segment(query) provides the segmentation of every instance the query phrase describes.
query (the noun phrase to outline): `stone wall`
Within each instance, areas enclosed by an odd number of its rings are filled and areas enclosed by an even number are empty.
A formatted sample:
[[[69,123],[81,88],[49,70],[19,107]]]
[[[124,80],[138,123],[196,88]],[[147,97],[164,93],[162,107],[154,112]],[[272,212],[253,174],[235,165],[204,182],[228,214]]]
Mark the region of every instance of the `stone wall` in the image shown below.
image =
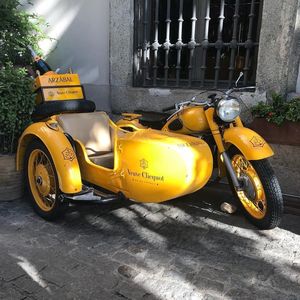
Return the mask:
[[[133,53],[134,35],[134,29],[133,25],[134,15],[134,0],[120,1],[122,0],[110,0],[110,68],[111,102],[112,108],[114,112],[118,112],[140,108],[156,110],[160,110],[164,107],[176,102],[190,98],[199,92],[199,90],[163,89],[158,89],[136,88],[132,87],[133,77],[133,66],[135,62]],[[300,47],[298,47],[299,41],[298,15],[299,0],[264,0],[262,26],[261,30],[257,72],[257,86],[260,92],[256,95],[265,95],[264,92],[275,91],[285,94],[296,90],[296,84],[298,73]],[[244,95],[244,100],[248,103],[253,103],[258,102],[251,96]]]
[[[283,1],[277,0],[264,0],[261,30],[257,72],[257,86],[262,89],[269,91],[274,91],[285,94],[296,90],[296,83],[297,79],[300,53],[299,40],[299,32],[297,16],[298,16],[298,0],[287,0]]]

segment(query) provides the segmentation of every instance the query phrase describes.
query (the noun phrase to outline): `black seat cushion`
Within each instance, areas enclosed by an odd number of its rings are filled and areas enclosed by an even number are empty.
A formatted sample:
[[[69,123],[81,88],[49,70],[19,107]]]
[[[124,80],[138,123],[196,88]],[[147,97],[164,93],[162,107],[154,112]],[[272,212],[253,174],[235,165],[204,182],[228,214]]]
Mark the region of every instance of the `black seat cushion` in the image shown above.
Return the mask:
[[[54,115],[62,113],[84,113],[91,112],[95,111],[95,104],[93,101],[87,100],[62,100],[58,101],[48,101],[43,103],[36,106],[31,116],[34,121],[37,121],[51,116]]]
[[[159,130],[162,129],[168,118],[171,114],[167,113],[158,112],[152,111],[148,111],[136,110],[135,113],[143,115],[139,118],[140,125],[141,124],[144,126]]]

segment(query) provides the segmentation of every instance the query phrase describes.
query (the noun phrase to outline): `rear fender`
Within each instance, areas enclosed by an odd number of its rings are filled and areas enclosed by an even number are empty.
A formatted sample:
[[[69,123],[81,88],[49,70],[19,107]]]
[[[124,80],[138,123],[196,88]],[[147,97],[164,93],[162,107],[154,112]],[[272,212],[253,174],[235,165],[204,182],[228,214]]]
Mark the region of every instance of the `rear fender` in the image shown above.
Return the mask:
[[[33,139],[40,139],[44,144],[50,153],[57,173],[60,190],[64,193],[71,194],[80,192],[82,189],[81,175],[77,158],[70,143],[62,131],[58,129],[55,130],[48,127],[45,122],[39,122],[31,125],[25,130],[19,140],[16,159],[16,167],[18,171],[22,170],[24,167],[24,160],[26,149],[29,144]]]
[[[227,148],[233,145],[240,150],[242,154],[246,157],[247,160],[258,160],[270,157],[274,155],[273,151],[269,145],[262,137],[252,130],[244,127],[233,127],[225,130],[224,136],[223,137]]]

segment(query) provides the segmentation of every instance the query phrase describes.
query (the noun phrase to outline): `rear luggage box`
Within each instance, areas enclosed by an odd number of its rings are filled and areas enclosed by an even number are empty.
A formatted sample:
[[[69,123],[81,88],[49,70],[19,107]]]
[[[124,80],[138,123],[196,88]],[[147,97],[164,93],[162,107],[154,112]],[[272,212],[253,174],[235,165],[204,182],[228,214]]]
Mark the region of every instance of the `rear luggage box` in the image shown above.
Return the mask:
[[[34,86],[34,90],[37,94],[36,99],[36,104],[40,104],[49,101],[74,100],[84,100],[85,98],[84,90],[81,84],[80,85],[80,80],[78,74],[57,74],[49,72],[51,74],[45,74],[42,76],[38,76],[35,80]]]

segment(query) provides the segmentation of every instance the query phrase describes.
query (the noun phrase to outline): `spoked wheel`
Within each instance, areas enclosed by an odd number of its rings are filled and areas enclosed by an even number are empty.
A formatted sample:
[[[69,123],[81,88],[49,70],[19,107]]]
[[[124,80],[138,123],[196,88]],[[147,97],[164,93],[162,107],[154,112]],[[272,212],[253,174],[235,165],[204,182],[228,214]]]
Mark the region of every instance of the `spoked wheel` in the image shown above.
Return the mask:
[[[56,171],[51,156],[49,152],[42,142],[35,140],[28,146],[25,157],[25,162],[27,185],[34,210],[42,217],[48,220],[54,220],[61,216],[65,209],[66,205],[59,200],[59,193],[60,195]]]
[[[231,159],[232,165],[242,186],[242,190],[237,190],[233,188],[234,193],[241,204],[242,209],[248,219],[256,226],[261,229],[271,229],[277,227],[281,220],[283,212],[283,202],[282,195],[278,180],[275,175],[273,170],[268,161],[265,159],[254,161],[249,161],[236,149],[231,149]]]

